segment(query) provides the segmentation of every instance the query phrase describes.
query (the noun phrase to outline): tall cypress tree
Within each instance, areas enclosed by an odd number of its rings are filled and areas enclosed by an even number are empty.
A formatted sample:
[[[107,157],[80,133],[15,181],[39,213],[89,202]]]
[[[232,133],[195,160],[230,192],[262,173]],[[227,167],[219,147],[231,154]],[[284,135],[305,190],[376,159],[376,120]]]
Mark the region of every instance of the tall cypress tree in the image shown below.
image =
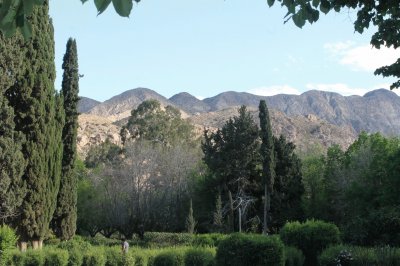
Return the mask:
[[[271,193],[272,195],[273,190],[275,175],[274,145],[272,132],[269,114],[267,106],[265,101],[261,99],[259,106],[259,111],[260,125],[261,131],[260,133],[262,142],[260,150],[263,162],[263,170],[262,175],[264,187],[264,202],[263,215],[264,213],[263,222],[263,233],[266,234],[268,233],[268,219],[269,221],[268,213],[270,210]]]
[[[61,173],[63,112],[56,100],[56,93],[54,87],[55,74],[54,57],[54,45],[53,28],[48,13],[48,0],[43,5],[35,8],[31,17],[33,37],[28,41],[19,47],[22,60],[21,70],[16,77],[16,82],[8,89],[6,94],[11,105],[14,109],[15,115],[15,129],[23,134],[25,139],[22,143],[22,151],[25,157],[27,164],[23,177],[27,188],[27,193],[20,210],[21,215],[17,225],[22,249],[26,246],[26,241],[32,241],[34,248],[41,246],[42,241],[48,230],[55,208]]]
[[[62,85],[62,93],[64,101],[64,108],[66,117],[62,135],[63,143],[62,173],[59,192],[57,202],[57,206],[53,220],[53,229],[58,238],[66,240],[74,236],[76,230],[77,208],[76,210],[77,200],[77,183],[75,171],[76,149],[76,144],[78,120],[78,114],[77,107],[79,99],[78,95],[79,91],[79,83],[78,62],[76,41],[70,37],[67,43],[66,50],[62,67],[64,71]]]
[[[14,82],[14,80],[21,66],[21,58],[18,45],[23,42],[21,36],[16,36],[12,38],[5,38],[0,32],[0,224],[5,223],[9,224],[13,222],[18,214],[19,208],[25,195],[24,183],[22,177],[25,166],[25,162],[21,150],[20,139],[21,135],[15,132],[14,113],[13,109],[9,104],[5,96],[5,92]]]

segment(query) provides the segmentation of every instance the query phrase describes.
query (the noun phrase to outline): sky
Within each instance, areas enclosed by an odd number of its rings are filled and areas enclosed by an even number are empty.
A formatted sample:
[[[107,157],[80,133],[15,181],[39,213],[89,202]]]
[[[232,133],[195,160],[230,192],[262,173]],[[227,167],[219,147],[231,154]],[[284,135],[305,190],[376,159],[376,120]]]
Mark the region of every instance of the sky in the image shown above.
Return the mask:
[[[98,16],[92,0],[84,4],[79,0],[50,0],[50,12],[55,30],[56,60],[57,75],[56,88],[60,90],[62,77],[61,66],[67,40],[71,37],[76,38],[78,49],[79,72],[85,76],[80,79],[80,95],[101,101],[106,100],[127,90],[142,87],[154,90],[166,97],[185,91],[201,99],[214,96],[225,91],[237,91],[269,96],[281,93],[298,94],[313,89],[338,92],[343,95],[362,95],[374,89],[387,88],[395,79],[372,75],[377,67],[393,63],[400,57],[400,49],[372,49],[369,43],[374,32],[373,28],[361,34],[354,32],[353,23],[356,13],[352,10],[321,16],[317,23],[298,28],[291,22],[284,24],[285,9],[277,5],[269,8],[265,0],[244,1],[240,0],[143,0],[135,5],[129,18],[118,17],[111,4],[107,11]]]

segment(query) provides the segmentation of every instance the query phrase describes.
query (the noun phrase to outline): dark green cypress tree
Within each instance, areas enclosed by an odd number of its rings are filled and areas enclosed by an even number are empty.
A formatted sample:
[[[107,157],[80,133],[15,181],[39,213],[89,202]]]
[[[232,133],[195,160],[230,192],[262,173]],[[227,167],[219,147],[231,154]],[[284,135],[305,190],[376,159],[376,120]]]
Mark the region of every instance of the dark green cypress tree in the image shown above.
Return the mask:
[[[23,199],[25,195],[25,188],[22,176],[24,172],[25,162],[21,149],[20,140],[19,135],[14,130],[14,116],[13,109],[9,106],[6,98],[1,93],[0,98],[0,163],[1,167],[0,172],[0,224],[5,223],[12,223],[17,215]]]
[[[15,132],[14,114],[14,110],[9,104],[5,96],[5,92],[14,82],[14,80],[21,66],[21,58],[18,45],[22,43],[22,39],[19,35],[12,38],[4,38],[0,32],[0,224],[5,223],[9,224],[13,222],[17,216],[19,208],[25,195],[24,183],[22,177],[25,166],[25,161],[21,149],[21,135]]]
[[[304,192],[304,188],[302,180],[301,161],[295,153],[295,146],[292,142],[288,142],[285,137],[281,135],[279,138],[274,137],[275,163],[276,161],[275,171],[276,175],[274,185],[274,191],[271,200],[271,210],[270,212],[273,218],[270,224],[274,232],[277,232],[287,221],[302,220],[304,215],[302,205],[302,197]]]
[[[74,236],[76,230],[77,208],[76,210],[77,198],[77,183],[75,171],[76,150],[76,146],[78,119],[78,114],[77,107],[79,99],[79,83],[78,62],[76,41],[71,38],[67,41],[66,51],[62,67],[64,71],[62,85],[62,93],[64,101],[65,119],[65,123],[62,136],[63,142],[63,148],[62,171],[59,194],[58,192],[57,206],[53,220],[53,229],[57,237],[63,240],[68,240]]]
[[[260,151],[262,158],[262,162],[263,168],[262,175],[264,187],[264,194],[263,223],[263,233],[267,234],[269,229],[268,226],[268,221],[271,219],[268,217],[268,213],[270,210],[270,205],[271,195],[273,191],[274,182],[275,176],[275,168],[274,147],[273,138],[270,120],[268,109],[265,101],[261,99],[259,106],[259,111],[260,125],[261,131],[260,133],[262,142],[261,146]]]
[[[54,57],[54,41],[52,24],[48,14],[48,0],[43,5],[35,8],[30,19],[32,25],[33,37],[19,47],[22,59],[21,70],[16,77],[16,82],[8,89],[6,94],[15,113],[15,129],[23,134],[25,139],[22,143],[22,151],[25,157],[27,164],[23,177],[27,187],[27,193],[20,210],[21,214],[18,223],[18,231],[23,249],[26,245],[26,241],[32,241],[34,248],[40,247],[43,239],[47,232],[55,209],[61,171],[62,147],[63,112],[56,100],[56,93],[54,87],[55,74]]]

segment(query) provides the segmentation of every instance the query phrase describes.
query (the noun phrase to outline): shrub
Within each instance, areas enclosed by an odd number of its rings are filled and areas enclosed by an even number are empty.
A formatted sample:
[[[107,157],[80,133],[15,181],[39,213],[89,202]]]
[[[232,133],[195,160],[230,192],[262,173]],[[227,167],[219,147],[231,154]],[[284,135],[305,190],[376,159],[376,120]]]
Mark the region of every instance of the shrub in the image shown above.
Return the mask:
[[[336,266],[339,262],[340,264],[340,260],[338,261],[339,254],[348,254],[348,259],[346,260],[351,260],[352,258],[352,249],[350,246],[340,245],[336,245],[328,248],[323,251],[320,255],[318,259],[319,261],[319,265],[324,266]],[[343,262],[344,264],[347,262]]]
[[[45,253],[45,261],[44,265],[47,266],[67,266],[68,264],[69,253],[65,250],[51,248],[44,251]]]
[[[285,261],[285,266],[300,266],[304,265],[305,258],[301,250],[298,249],[294,247],[286,246],[284,247]]]
[[[25,264],[25,253],[18,251],[20,250],[15,249],[11,251],[10,252],[10,256],[8,259],[8,260],[5,265],[16,266],[24,266]]]
[[[12,229],[6,225],[2,225],[1,227],[0,225],[0,265],[6,265],[6,262],[9,261],[11,249],[15,248],[17,239],[16,235],[13,229]]]
[[[44,252],[43,252],[40,250],[28,250],[25,254],[24,265],[27,266],[43,266],[45,261],[45,259]]]
[[[152,246],[159,247],[179,246],[180,245],[191,245],[193,241],[194,237],[194,235],[193,234],[185,233],[175,233],[155,232],[146,232],[144,235],[144,241],[146,245],[152,247]]]
[[[400,248],[385,247],[373,248],[353,246],[336,245],[328,248],[321,253],[319,260],[321,266],[334,266],[338,265],[347,266],[347,265],[354,266],[375,265],[384,266],[394,266],[399,264],[400,260]]]
[[[213,234],[206,234],[196,235],[193,240],[193,245],[196,246],[200,246],[205,247],[210,246],[218,246],[219,242],[228,236],[224,234],[215,233],[211,233]]]
[[[193,245],[196,246],[205,247],[210,246],[215,246],[215,245],[214,241],[209,234],[204,234],[202,235],[196,235],[193,241]]]
[[[121,249],[117,247],[113,247],[111,248],[106,248],[105,251],[106,262],[105,265],[108,266],[116,266],[123,265],[123,258]]]
[[[85,241],[82,237],[76,236],[73,239],[59,243],[57,247],[63,250],[67,250],[69,254],[69,259],[68,266],[81,266],[83,262],[83,257],[84,253],[88,252],[91,248],[92,247],[90,243]]]
[[[214,254],[210,249],[200,248],[193,248],[188,250],[187,250],[184,256],[184,265],[187,266],[213,266],[215,263],[215,258]]]
[[[217,250],[216,261],[218,265],[222,266],[224,265],[237,266],[280,265],[284,265],[284,257],[283,244],[277,236],[249,235],[235,233],[231,235],[219,243]]]
[[[84,254],[83,258],[83,262],[82,266],[105,266],[106,260],[104,253],[104,250],[101,248],[94,248],[94,247]]]
[[[294,222],[287,223],[281,230],[280,233],[281,238],[285,245],[297,247],[302,251],[305,256],[305,265],[313,266],[317,265],[317,259],[322,250],[326,248],[330,245],[336,244],[340,243],[340,234],[339,230],[336,225],[329,223],[321,221],[309,220],[304,223]]]
[[[184,260],[183,253],[177,250],[173,250],[169,251],[163,252],[157,255],[154,259],[153,266],[184,266]]]

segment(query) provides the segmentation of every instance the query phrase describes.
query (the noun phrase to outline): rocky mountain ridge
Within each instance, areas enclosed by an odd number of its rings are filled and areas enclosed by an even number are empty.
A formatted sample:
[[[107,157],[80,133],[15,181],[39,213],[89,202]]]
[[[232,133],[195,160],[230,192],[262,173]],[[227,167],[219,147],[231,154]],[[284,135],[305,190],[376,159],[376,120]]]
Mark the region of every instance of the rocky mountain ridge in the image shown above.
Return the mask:
[[[80,117],[80,124],[78,136],[78,147],[80,147],[80,153],[84,155],[90,146],[99,144],[107,138],[115,143],[119,143],[119,129],[132,110],[145,100],[152,99],[158,100],[163,106],[171,105],[181,109],[183,114],[195,125],[199,135],[204,127],[215,129],[222,126],[226,120],[237,114],[237,108],[241,105],[246,105],[252,112],[256,120],[258,119],[257,108],[260,100],[265,99],[271,111],[272,122],[275,134],[282,134],[295,143],[299,149],[305,152],[312,147],[320,146],[325,148],[333,144],[338,144],[344,148],[351,144],[362,129],[368,132],[381,132],[386,135],[400,135],[400,97],[390,91],[381,89],[369,92],[363,96],[342,96],[336,93],[320,91],[309,91],[299,95],[286,95],[282,94],[268,97],[238,92],[225,92],[210,98],[200,100],[188,93],[180,93],[168,99],[154,91],[144,88],[132,89],[101,103],[95,103],[93,107]],[[80,101],[80,109],[82,104],[90,102],[86,98],[84,102]]]

